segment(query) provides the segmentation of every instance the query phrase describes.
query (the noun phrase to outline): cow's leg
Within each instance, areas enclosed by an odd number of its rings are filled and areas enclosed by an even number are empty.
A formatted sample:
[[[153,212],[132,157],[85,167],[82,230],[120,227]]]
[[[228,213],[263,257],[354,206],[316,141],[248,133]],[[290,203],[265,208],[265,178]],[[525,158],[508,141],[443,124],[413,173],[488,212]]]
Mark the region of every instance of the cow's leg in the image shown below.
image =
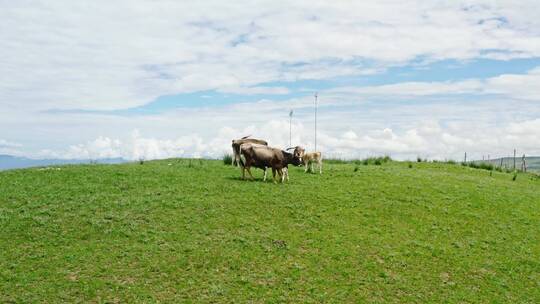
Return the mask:
[[[280,182],[283,183],[285,178],[285,174],[283,170],[284,169],[278,169],[278,172],[280,176]]]
[[[242,175],[242,179],[245,180],[245,167],[243,166],[241,166]]]
[[[322,173],[322,159],[319,159],[319,169],[321,175]]]
[[[264,174],[263,181],[266,182],[267,176],[267,167],[265,167],[264,170]]]
[[[247,172],[249,173],[251,180],[254,180],[254,178],[250,170],[250,167],[247,167]]]
[[[306,160],[305,165],[305,173],[307,173],[308,169],[308,163]]]
[[[284,176],[284,178],[285,176],[288,182],[289,180],[289,176],[288,169],[287,167],[283,168]]]
[[[276,183],[277,183],[276,180],[276,169],[274,168],[272,168],[273,182]]]

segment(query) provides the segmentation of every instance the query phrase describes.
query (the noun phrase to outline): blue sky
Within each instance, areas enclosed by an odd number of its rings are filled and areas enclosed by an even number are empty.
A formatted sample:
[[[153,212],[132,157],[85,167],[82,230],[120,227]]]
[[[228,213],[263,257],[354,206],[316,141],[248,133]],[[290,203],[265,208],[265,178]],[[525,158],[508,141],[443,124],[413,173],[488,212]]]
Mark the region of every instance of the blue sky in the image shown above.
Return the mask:
[[[0,153],[33,157],[84,158],[121,157],[131,159],[185,156],[218,157],[229,151],[231,139],[249,135],[267,139],[273,146],[282,147],[288,144],[288,112],[293,108],[293,143],[314,149],[313,92],[319,93],[319,150],[330,156],[347,158],[386,154],[401,159],[412,159],[418,156],[441,159],[459,159],[465,151],[474,157],[504,156],[515,148],[525,154],[540,154],[540,109],[540,23],[536,15],[540,6],[534,1],[507,2],[477,1],[442,3],[415,1],[408,3],[369,1],[344,5],[313,1],[224,3],[219,1],[180,3],[165,1],[72,2],[60,1],[0,2],[0,38],[4,45],[0,50],[0,72],[8,76],[0,85]]]
[[[250,102],[260,100],[286,101],[294,98],[298,98],[312,94],[317,91],[322,91],[333,88],[345,86],[368,86],[394,84],[405,82],[433,82],[456,81],[474,78],[484,79],[504,74],[523,74],[540,65],[540,58],[526,58],[528,59],[500,60],[483,59],[464,61],[446,60],[429,64],[417,65],[409,65],[389,68],[382,72],[371,75],[355,75],[313,80],[307,79],[303,80],[261,83],[257,85],[263,87],[283,87],[289,89],[288,93],[276,95],[270,94],[254,94],[250,95],[230,93],[224,93],[214,90],[160,96],[154,100],[142,106],[124,110],[123,113],[128,114],[158,113],[180,107],[203,107],[222,106],[235,103]]]

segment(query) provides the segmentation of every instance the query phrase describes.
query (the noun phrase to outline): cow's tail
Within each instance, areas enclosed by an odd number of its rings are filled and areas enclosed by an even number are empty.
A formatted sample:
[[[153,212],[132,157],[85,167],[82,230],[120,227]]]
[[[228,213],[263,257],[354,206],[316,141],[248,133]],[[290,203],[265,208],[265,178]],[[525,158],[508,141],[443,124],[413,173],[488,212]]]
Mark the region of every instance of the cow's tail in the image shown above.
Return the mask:
[[[238,165],[237,160],[238,156],[239,158],[237,150],[234,144],[232,146],[233,154],[232,159],[233,157],[232,162],[233,167]]]

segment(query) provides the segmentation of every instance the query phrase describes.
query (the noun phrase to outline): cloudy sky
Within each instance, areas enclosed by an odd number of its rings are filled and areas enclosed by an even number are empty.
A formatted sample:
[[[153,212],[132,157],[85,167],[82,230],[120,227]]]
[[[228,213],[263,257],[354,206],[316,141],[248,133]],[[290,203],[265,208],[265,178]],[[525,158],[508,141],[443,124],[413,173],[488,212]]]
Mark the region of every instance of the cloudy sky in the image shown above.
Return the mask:
[[[293,110],[293,144],[314,148],[314,91],[319,93],[318,149],[329,156],[350,158],[386,154],[401,159],[421,157],[461,160],[465,151],[473,158],[507,156],[516,148],[520,154],[540,155],[540,7],[539,1],[248,1],[142,1],[0,0],[0,153],[38,158],[84,158],[123,157],[129,159],[187,156],[218,157],[230,150],[230,140],[246,135],[267,139],[272,146],[287,147],[289,139],[289,110]]]

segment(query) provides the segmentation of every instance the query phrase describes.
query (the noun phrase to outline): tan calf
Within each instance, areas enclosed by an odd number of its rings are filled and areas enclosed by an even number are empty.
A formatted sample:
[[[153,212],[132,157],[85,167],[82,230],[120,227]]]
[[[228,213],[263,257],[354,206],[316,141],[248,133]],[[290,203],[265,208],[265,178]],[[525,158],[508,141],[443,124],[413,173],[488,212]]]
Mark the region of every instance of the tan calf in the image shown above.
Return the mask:
[[[309,153],[304,153],[302,157],[302,160],[305,167],[305,172],[309,171],[308,170],[308,166],[311,165],[311,169],[312,173],[314,171],[313,164],[317,162],[319,169],[319,173],[322,174],[322,153],[320,152],[313,152]]]

